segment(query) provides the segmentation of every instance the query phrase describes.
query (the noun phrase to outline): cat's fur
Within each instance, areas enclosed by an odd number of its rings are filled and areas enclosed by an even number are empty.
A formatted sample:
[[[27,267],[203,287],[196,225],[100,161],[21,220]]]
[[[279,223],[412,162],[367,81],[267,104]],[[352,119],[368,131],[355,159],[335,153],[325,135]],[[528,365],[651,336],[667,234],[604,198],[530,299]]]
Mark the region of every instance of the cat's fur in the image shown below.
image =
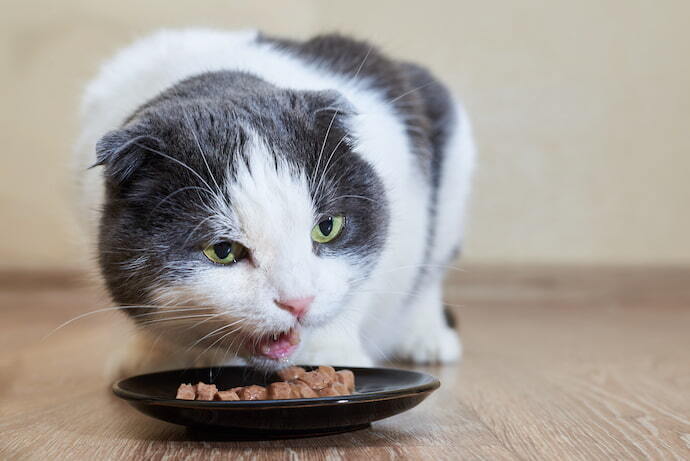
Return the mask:
[[[162,31],[133,44],[108,61],[86,91],[83,104],[82,133],[77,146],[82,208],[104,279],[115,302],[130,307],[124,310],[144,328],[117,356],[115,374],[228,361],[236,355],[258,366],[275,367],[283,364],[251,355],[243,344],[298,326],[303,340],[291,361],[365,366],[382,357],[420,362],[449,362],[461,356],[459,337],[445,322],[442,301],[442,281],[447,265],[457,257],[475,155],[467,115],[442,85],[420,66],[391,60],[367,44],[333,34],[303,42],[275,39],[249,31],[182,30]],[[213,265],[199,251],[205,244],[221,239],[239,241],[251,250],[251,258],[231,266]],[[347,217],[344,233],[330,244],[313,244],[309,232],[321,216],[340,213]],[[316,296],[309,312],[300,322],[274,304],[274,299]]]

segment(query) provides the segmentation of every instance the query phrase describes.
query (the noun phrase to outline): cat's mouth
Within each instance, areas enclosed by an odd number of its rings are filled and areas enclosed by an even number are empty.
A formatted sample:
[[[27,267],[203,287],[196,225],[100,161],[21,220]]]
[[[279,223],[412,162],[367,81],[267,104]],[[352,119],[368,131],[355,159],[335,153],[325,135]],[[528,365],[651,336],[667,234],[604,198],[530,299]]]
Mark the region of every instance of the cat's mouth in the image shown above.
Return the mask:
[[[279,332],[261,337],[259,342],[255,344],[251,343],[248,348],[254,355],[258,355],[273,360],[280,360],[285,359],[291,355],[297,348],[300,341],[299,329],[293,328],[286,332]]]

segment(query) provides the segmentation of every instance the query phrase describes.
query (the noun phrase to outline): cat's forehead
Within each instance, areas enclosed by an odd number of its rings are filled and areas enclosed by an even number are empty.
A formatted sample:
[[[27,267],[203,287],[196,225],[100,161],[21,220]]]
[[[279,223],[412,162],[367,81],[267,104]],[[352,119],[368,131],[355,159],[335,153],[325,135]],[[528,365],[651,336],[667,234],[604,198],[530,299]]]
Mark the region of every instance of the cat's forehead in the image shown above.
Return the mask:
[[[263,88],[262,91],[250,91],[221,93],[220,97],[212,100],[198,95],[194,98],[181,97],[167,99],[151,105],[139,114],[146,130],[162,141],[164,150],[192,167],[208,182],[234,182],[239,171],[246,171],[246,166],[259,158],[279,170],[288,169],[293,176],[300,175],[309,178],[309,187],[315,199],[326,198],[328,179],[339,176],[344,167],[352,166],[352,162],[343,161],[343,157],[349,156],[355,143],[355,135],[349,128],[350,111],[334,102],[337,96],[330,92],[309,92]],[[221,179],[211,177],[214,171]],[[164,163],[165,159],[158,158],[158,163]]]
[[[265,139],[256,133],[250,132],[247,137],[243,160],[236,163],[234,170],[226,172],[226,192],[232,204],[223,211],[234,217],[238,229],[246,240],[260,252],[279,252],[285,254],[292,252],[303,253],[311,248],[310,231],[317,213],[313,205],[309,184],[310,180],[304,172],[290,164],[284,157],[275,157]]]
[[[344,135],[349,131],[347,123],[350,114],[322,95],[289,90],[227,95],[223,94],[216,98],[170,99],[148,107],[137,116],[149,130],[171,147],[179,147],[187,151],[197,149],[200,142],[220,154],[232,153],[249,132],[257,134],[276,152],[292,152],[296,156],[311,158],[323,141],[327,142],[338,135]]]
[[[220,147],[233,142],[237,134],[250,130],[262,136],[271,144],[295,148],[312,146],[314,137],[324,135],[326,131],[336,131],[343,128],[348,115],[354,113],[354,108],[335,90],[310,91],[281,88],[253,75],[235,71],[223,71],[198,75],[181,82],[162,93],[139,108],[132,118],[146,118],[163,136],[183,143],[192,141],[190,134],[196,134],[207,142]]]

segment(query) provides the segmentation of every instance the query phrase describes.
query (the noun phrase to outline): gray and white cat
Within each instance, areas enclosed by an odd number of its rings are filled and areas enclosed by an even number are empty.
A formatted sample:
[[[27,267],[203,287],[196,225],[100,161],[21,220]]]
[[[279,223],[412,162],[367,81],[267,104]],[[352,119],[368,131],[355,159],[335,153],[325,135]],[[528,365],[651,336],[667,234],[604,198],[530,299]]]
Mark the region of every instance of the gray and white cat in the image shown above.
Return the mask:
[[[80,173],[81,203],[104,281],[114,301],[141,327],[115,358],[113,374],[122,375],[163,368],[244,361],[270,370],[292,362],[367,366],[382,358],[407,360],[418,363],[449,362],[461,357],[459,336],[445,321],[441,284],[448,264],[458,255],[475,151],[466,114],[445,88],[422,67],[388,58],[367,44],[336,35],[324,35],[302,42],[272,38],[253,31],[180,30],[159,32],[128,47],[107,62],[86,90],[82,110],[82,130],[76,151]]]

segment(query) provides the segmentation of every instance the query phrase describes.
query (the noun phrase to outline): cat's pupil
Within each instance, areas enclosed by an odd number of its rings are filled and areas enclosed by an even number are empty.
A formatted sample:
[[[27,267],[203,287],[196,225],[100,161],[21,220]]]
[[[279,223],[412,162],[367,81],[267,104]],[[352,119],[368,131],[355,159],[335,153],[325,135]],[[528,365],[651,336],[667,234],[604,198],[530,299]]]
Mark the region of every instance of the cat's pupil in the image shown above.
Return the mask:
[[[225,259],[230,253],[232,249],[231,243],[223,242],[214,245],[214,250],[216,254],[217,257],[221,259]]]
[[[323,236],[329,236],[333,228],[333,221],[332,217],[330,217],[325,220],[321,221],[319,224],[319,228]]]

